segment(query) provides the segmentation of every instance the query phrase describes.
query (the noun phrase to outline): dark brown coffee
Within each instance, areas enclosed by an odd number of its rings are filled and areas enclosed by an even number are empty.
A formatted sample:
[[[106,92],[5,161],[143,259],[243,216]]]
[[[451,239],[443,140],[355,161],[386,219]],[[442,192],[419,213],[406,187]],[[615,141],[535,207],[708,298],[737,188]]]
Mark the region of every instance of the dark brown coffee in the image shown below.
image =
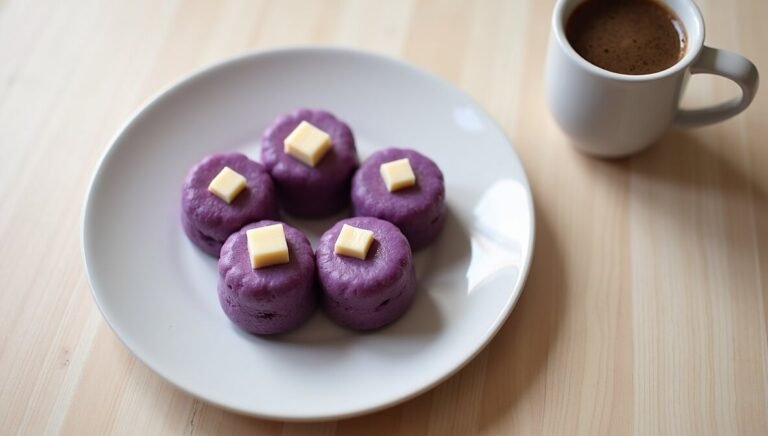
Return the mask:
[[[649,74],[669,68],[680,60],[685,51],[686,41],[685,31],[678,17],[664,5],[652,0],[588,0],[576,7],[566,23],[566,37],[577,53],[594,65],[613,72],[632,75]]]

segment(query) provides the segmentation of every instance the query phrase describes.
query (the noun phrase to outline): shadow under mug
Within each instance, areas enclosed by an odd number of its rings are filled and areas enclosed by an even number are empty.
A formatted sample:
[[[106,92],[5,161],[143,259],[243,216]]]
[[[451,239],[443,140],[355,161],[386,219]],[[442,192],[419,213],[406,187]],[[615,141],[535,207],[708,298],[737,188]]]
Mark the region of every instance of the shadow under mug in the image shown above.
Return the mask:
[[[556,122],[572,139],[579,150],[596,156],[610,158],[627,156],[645,149],[658,140],[671,126],[692,127],[715,123],[736,115],[748,107],[758,88],[758,71],[752,62],[737,54],[724,50],[711,48],[704,45],[705,30],[702,15],[693,0],[659,0],[675,12],[683,24],[686,32],[687,48],[683,56],[675,65],[656,73],[641,75],[628,75],[612,72],[593,65],[578,54],[568,42],[565,32],[566,23],[572,12],[583,0],[558,0],[553,11],[546,69],[546,89],[549,106]],[[690,75],[699,73],[714,74],[733,80],[741,89],[741,95],[732,100],[703,109],[685,110],[679,108],[681,96]]]

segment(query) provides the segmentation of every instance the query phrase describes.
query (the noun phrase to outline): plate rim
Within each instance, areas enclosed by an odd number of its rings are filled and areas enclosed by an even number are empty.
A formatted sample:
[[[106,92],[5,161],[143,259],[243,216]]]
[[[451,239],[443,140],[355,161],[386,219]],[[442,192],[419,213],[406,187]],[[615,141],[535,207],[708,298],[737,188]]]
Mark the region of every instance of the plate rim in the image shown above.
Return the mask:
[[[234,413],[265,419],[289,422],[318,422],[345,419],[372,413],[395,406],[418,396],[434,388],[460,371],[485,349],[508,319],[521,295],[528,278],[534,254],[536,234],[536,214],[530,182],[522,160],[504,130],[488,112],[458,86],[430,71],[404,59],[377,52],[343,46],[323,44],[277,46],[266,49],[249,50],[207,63],[172,81],[153,94],[136,108],[112,135],[96,164],[88,184],[81,212],[80,251],[91,296],[103,319],[118,339],[138,361],[171,385],[196,399]],[[530,213],[530,235],[526,249],[528,254],[521,264],[519,278],[513,287],[511,296],[471,353],[452,369],[406,394],[373,406],[353,409],[339,413],[316,416],[265,413],[245,408],[236,407],[211,399],[176,382],[164,371],[150,364],[134,350],[127,339],[105,314],[99,295],[95,288],[88,260],[88,224],[92,208],[94,187],[101,178],[105,163],[111,158],[121,137],[146,114],[149,109],[168,96],[179,91],[193,82],[218,71],[255,58],[264,58],[277,55],[299,55],[325,53],[368,58],[393,64],[425,78],[434,81],[458,94],[466,100],[471,108],[484,116],[499,131],[510,146],[515,157],[519,163],[526,195],[526,203]]]

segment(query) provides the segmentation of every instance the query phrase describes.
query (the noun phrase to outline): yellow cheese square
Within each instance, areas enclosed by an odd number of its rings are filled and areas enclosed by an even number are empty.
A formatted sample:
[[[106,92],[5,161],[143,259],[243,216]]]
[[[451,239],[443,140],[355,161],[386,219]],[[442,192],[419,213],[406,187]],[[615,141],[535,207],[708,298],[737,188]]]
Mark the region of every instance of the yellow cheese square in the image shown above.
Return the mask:
[[[334,250],[336,254],[352,257],[364,260],[373,241],[373,232],[369,230],[359,228],[345,224],[344,223],[335,244]]]
[[[408,158],[401,159],[381,164],[380,168],[380,172],[383,179],[389,192],[391,192],[415,185],[416,179],[412,169]]]
[[[330,135],[306,121],[302,121],[284,140],[284,151],[307,165],[314,167],[325,155],[330,149],[332,145]]]
[[[234,198],[246,187],[246,178],[237,172],[226,166],[225,166],[211,182],[208,187],[208,191],[214,194],[228,203],[231,203]]]
[[[273,265],[289,263],[289,253],[284,231],[282,224],[276,224],[247,230],[246,233],[248,250],[252,268],[261,268]]]

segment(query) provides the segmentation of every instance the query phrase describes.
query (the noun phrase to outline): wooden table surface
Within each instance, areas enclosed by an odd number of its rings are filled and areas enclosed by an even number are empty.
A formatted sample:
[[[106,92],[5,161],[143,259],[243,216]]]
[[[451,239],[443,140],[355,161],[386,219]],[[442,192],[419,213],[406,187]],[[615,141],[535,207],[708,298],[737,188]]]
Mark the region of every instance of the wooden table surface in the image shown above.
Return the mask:
[[[670,132],[656,147],[636,157],[619,161],[598,161],[575,152],[552,121],[543,98],[543,67],[552,0],[238,1],[70,1],[0,0],[0,434],[237,434],[290,435],[508,434],[768,435],[768,353],[766,285],[768,281],[768,100],[761,91],[748,111],[724,123],[702,129]],[[416,399],[375,414],[342,421],[311,424],[281,423],[239,416],[208,405],[176,389],[138,362],[106,325],[91,298],[80,253],[81,208],[89,179],[112,134],[143,101],[175,80],[200,67],[249,50],[308,43],[336,44],[392,55],[434,71],[471,95],[498,121],[517,148],[529,174],[537,210],[535,257],[525,290],[512,315],[490,345],[457,375]],[[768,73],[768,3],[764,0],[701,0],[710,45],[739,51]],[[736,93],[727,81],[696,77],[685,100],[694,106],[722,100]]]

